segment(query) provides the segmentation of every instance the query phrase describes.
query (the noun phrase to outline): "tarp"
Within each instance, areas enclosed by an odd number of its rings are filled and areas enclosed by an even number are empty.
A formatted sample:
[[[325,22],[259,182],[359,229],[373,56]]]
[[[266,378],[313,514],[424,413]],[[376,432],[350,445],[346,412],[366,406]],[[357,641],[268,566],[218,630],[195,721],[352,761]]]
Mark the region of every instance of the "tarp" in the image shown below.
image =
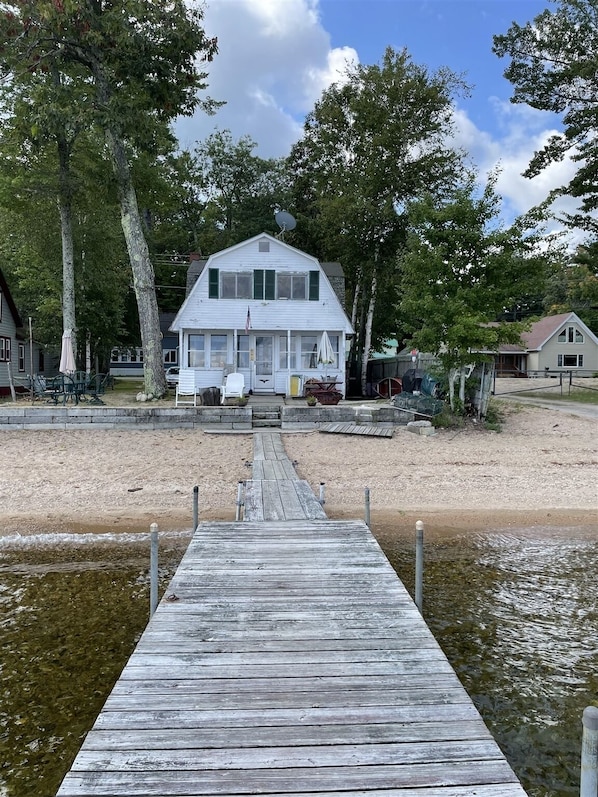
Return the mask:
[[[317,363],[325,365],[334,364],[336,363],[336,355],[329,338],[328,333],[324,330],[318,344],[317,351]]]

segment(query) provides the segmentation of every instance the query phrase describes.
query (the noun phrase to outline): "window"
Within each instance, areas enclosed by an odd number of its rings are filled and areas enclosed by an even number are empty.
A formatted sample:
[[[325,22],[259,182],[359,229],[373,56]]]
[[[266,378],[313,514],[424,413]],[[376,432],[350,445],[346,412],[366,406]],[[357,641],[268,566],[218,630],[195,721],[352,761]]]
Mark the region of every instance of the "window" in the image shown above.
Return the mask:
[[[217,334],[212,334],[210,342],[210,367],[215,368],[215,367],[222,368],[227,364],[227,335]]]
[[[1,290],[0,292],[0,321],[2,321],[3,303],[3,294]]]
[[[265,253],[270,251],[270,242],[267,240],[260,240],[258,244],[258,251],[261,252]]]
[[[307,296],[308,284],[306,274],[279,273],[277,276],[277,299],[284,299],[305,300]]]
[[[143,351],[141,348],[129,349],[122,349],[114,348],[111,352],[111,362],[116,363],[143,363]]]
[[[584,344],[584,336],[579,330],[572,326],[571,326],[564,329],[559,333],[558,338],[558,343],[577,343]]]
[[[220,272],[220,298],[245,299],[252,299],[252,274],[248,272]]]
[[[316,335],[309,335],[307,336],[301,336],[301,361],[300,365],[301,369],[317,368],[317,350],[318,340]]]
[[[21,373],[25,371],[25,344],[18,344],[18,369]]]
[[[559,354],[557,359],[558,367],[571,368],[583,368],[583,354],[576,355],[572,354]]]
[[[177,349],[169,349],[163,351],[163,361],[165,365],[176,365],[178,361]]]
[[[0,337],[0,362],[7,362],[11,360],[11,339],[7,337]]]
[[[205,336],[202,334],[189,334],[188,367],[192,367],[196,368],[205,366]]]
[[[291,343],[290,358],[288,357],[287,346],[287,335],[279,337],[279,367],[282,369],[296,369],[296,336],[291,336]]]
[[[236,365],[237,369],[247,369],[250,367],[249,350],[249,335],[243,334],[237,335],[237,342]]]

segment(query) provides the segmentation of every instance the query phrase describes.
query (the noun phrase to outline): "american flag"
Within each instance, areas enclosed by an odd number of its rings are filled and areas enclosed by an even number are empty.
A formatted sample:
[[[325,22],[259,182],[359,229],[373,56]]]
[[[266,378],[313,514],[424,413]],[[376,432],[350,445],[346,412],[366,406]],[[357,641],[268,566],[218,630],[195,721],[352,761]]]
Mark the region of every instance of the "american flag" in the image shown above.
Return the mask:
[[[246,320],[245,329],[245,333],[248,334],[250,329],[251,329],[251,323],[250,308],[248,307]]]

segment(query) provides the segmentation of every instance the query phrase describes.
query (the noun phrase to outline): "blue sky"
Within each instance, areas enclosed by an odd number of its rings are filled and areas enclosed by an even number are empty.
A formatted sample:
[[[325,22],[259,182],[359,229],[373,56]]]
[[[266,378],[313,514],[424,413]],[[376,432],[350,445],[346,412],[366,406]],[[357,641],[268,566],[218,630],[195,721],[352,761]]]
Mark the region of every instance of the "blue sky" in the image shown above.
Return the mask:
[[[379,63],[388,44],[396,49],[406,48],[415,63],[426,65],[432,71],[444,66],[463,76],[472,87],[471,97],[458,99],[455,111],[456,143],[465,148],[482,176],[495,167],[500,169],[498,188],[504,200],[504,216],[508,220],[542,200],[550,189],[569,181],[573,168],[568,161],[555,165],[533,181],[520,177],[533,153],[558,126],[558,118],[509,102],[513,87],[502,77],[506,64],[492,53],[492,35],[506,32],[513,20],[524,24],[552,5],[548,0],[207,0],[204,21],[207,34],[219,37],[219,53],[208,67],[209,96],[227,103],[213,118],[200,114],[180,122],[176,129],[182,147],[190,149],[216,129],[229,129],[235,139],[247,133],[259,144],[256,153],[263,157],[285,156],[301,135],[303,120],[327,86],[341,78],[348,62]]]

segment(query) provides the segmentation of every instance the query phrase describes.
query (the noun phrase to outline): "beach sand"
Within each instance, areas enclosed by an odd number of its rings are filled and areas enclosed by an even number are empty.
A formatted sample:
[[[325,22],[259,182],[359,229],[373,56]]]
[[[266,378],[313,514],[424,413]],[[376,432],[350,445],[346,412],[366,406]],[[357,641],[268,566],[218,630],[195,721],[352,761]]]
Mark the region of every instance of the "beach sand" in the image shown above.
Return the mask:
[[[364,489],[369,488],[372,521],[397,530],[412,528],[418,518],[432,531],[545,526],[575,527],[591,534],[598,533],[598,447],[596,421],[552,410],[504,403],[504,428],[499,434],[469,423],[463,430],[440,430],[431,437],[416,435],[398,426],[392,439],[325,434],[316,432],[282,434],[285,448],[300,477],[308,481],[317,495],[323,481],[328,517],[364,518]],[[252,434],[216,434],[201,430],[66,430],[0,431],[0,535],[95,531],[147,531],[154,521],[162,531],[191,529],[193,488],[199,486],[199,519],[234,520],[238,482],[251,477]]]

